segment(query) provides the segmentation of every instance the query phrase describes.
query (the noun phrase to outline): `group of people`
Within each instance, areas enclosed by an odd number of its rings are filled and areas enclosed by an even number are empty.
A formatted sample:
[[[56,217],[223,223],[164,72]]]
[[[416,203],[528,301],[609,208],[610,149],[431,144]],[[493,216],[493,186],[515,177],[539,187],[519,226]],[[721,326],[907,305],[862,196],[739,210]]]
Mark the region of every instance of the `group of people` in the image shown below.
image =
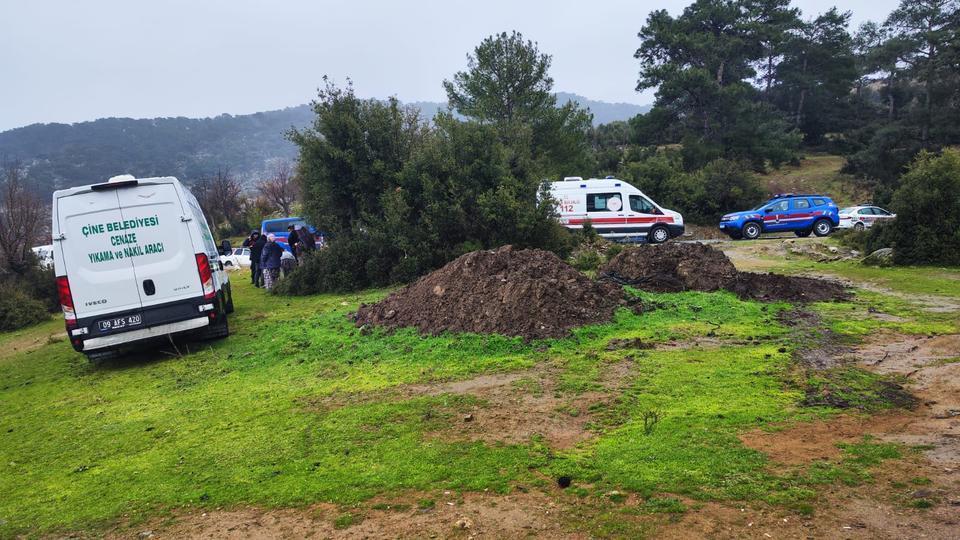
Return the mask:
[[[290,248],[289,252],[278,244],[276,236],[272,233],[263,234],[255,229],[241,245],[250,248],[251,276],[252,283],[256,287],[263,287],[270,291],[278,283],[282,271],[285,275],[293,270],[304,255],[316,249],[316,238],[306,227],[289,225],[287,243]]]

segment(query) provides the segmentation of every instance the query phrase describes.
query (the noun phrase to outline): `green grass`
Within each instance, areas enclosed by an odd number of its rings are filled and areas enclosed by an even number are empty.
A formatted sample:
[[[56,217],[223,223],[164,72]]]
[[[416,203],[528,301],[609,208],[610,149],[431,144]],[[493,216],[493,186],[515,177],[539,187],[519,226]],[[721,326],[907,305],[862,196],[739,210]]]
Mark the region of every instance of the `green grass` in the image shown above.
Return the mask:
[[[788,192],[829,194],[840,207],[863,203],[870,198],[871,188],[851,176],[840,172],[845,159],[841,156],[822,154],[812,154],[801,160],[800,166],[786,165],[759,177],[771,194]]]
[[[803,393],[793,381],[790,359],[794,343],[776,315],[788,305],[745,302],[728,293],[640,294],[645,302],[660,308],[639,316],[621,309],[611,323],[578,329],[571,338],[530,343],[512,338],[471,335],[420,336],[413,331],[360,333],[346,316],[361,302],[375,301],[387,291],[295,298],[274,297],[251,288],[241,274],[235,274],[236,311],[229,340],[191,345],[182,357],[154,350],[95,369],[64,340],[0,355],[0,537],[105,528],[122,516],[132,524],[165,512],[239,505],[294,506],[323,501],[352,506],[376,495],[418,494],[406,503],[422,507],[443,489],[507,492],[517,485],[548,487],[561,473],[574,477],[572,492],[617,489],[643,494],[675,494],[701,499],[759,500],[800,505],[815,494],[814,473],[772,471],[764,455],[744,447],[736,436],[741,430],[835,413],[832,408],[800,408]],[[572,449],[553,449],[537,436],[525,444],[492,444],[432,436],[458,420],[462,411],[487,405],[467,395],[408,395],[399,390],[404,384],[469,378],[482,373],[523,371],[545,362],[559,369],[558,392],[581,414],[594,413],[597,439]],[[599,411],[574,407],[580,393],[599,389],[606,368],[632,355],[627,390]],[[683,350],[607,351],[610,338],[638,338],[655,344],[706,336],[721,343]],[[58,328],[54,320],[21,333],[0,335],[0,344],[45,337]],[[616,512],[590,517],[598,535],[617,531]],[[644,430],[642,415],[653,409],[662,414],[653,430]],[[362,516],[345,510],[333,525],[346,528]],[[531,379],[520,379],[515,386],[536,395],[544,390]],[[861,463],[836,464],[835,476]]]

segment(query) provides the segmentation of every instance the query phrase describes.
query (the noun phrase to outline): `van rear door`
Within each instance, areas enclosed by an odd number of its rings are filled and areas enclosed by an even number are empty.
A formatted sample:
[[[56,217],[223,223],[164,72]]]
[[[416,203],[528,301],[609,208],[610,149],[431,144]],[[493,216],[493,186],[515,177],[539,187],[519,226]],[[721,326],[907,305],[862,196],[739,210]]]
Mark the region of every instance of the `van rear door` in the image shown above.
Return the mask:
[[[193,244],[188,223],[193,217],[184,207],[174,184],[161,182],[153,183],[141,181],[136,187],[116,189],[123,218],[122,229],[116,234],[133,265],[136,276],[136,283],[144,308],[203,296]]]
[[[113,224],[122,221],[117,190],[88,191],[57,198],[57,219],[59,239],[55,248],[70,283],[75,310],[78,318],[92,317],[129,310],[138,310],[141,306],[141,300],[134,274],[132,259],[123,256],[122,249],[111,242]]]

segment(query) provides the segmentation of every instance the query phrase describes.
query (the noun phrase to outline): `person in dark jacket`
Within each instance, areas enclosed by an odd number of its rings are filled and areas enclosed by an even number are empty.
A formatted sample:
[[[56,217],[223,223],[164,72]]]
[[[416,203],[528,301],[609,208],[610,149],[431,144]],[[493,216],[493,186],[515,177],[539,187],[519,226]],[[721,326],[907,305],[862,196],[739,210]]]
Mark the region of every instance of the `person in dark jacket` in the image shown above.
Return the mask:
[[[284,250],[280,245],[276,243],[274,234],[268,234],[266,244],[264,245],[260,261],[264,277],[265,287],[268,291],[272,289],[279,280],[281,264],[281,257]]]
[[[253,285],[258,288],[263,285],[263,274],[260,261],[264,247],[267,241],[266,237],[259,232],[255,232],[256,237],[250,246],[251,252],[250,258],[251,264],[251,277]]]
[[[300,240],[298,232],[294,226],[295,225],[288,225],[287,229],[288,233],[287,243],[289,247],[291,252],[295,258],[299,258],[299,245]]]

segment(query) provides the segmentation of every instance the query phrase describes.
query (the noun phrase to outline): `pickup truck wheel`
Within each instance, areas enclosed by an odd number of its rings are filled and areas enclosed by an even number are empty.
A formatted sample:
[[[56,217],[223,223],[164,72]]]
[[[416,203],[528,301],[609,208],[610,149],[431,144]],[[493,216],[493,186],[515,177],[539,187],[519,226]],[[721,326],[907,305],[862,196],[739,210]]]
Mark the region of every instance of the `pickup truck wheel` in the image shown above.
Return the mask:
[[[825,219],[821,219],[814,223],[813,230],[814,234],[819,237],[823,237],[827,236],[831,233],[833,228],[832,224],[829,220]]]
[[[648,234],[648,242],[653,244],[657,244],[665,242],[669,239],[669,232],[667,228],[662,226],[657,226],[652,228]]]
[[[761,233],[761,229],[760,225],[754,222],[748,222],[742,227],[741,232],[743,238],[750,240],[758,239]]]
[[[804,229],[806,230],[801,230],[795,231],[795,235],[798,237],[803,238],[809,237],[811,235],[812,231],[811,229]]]

